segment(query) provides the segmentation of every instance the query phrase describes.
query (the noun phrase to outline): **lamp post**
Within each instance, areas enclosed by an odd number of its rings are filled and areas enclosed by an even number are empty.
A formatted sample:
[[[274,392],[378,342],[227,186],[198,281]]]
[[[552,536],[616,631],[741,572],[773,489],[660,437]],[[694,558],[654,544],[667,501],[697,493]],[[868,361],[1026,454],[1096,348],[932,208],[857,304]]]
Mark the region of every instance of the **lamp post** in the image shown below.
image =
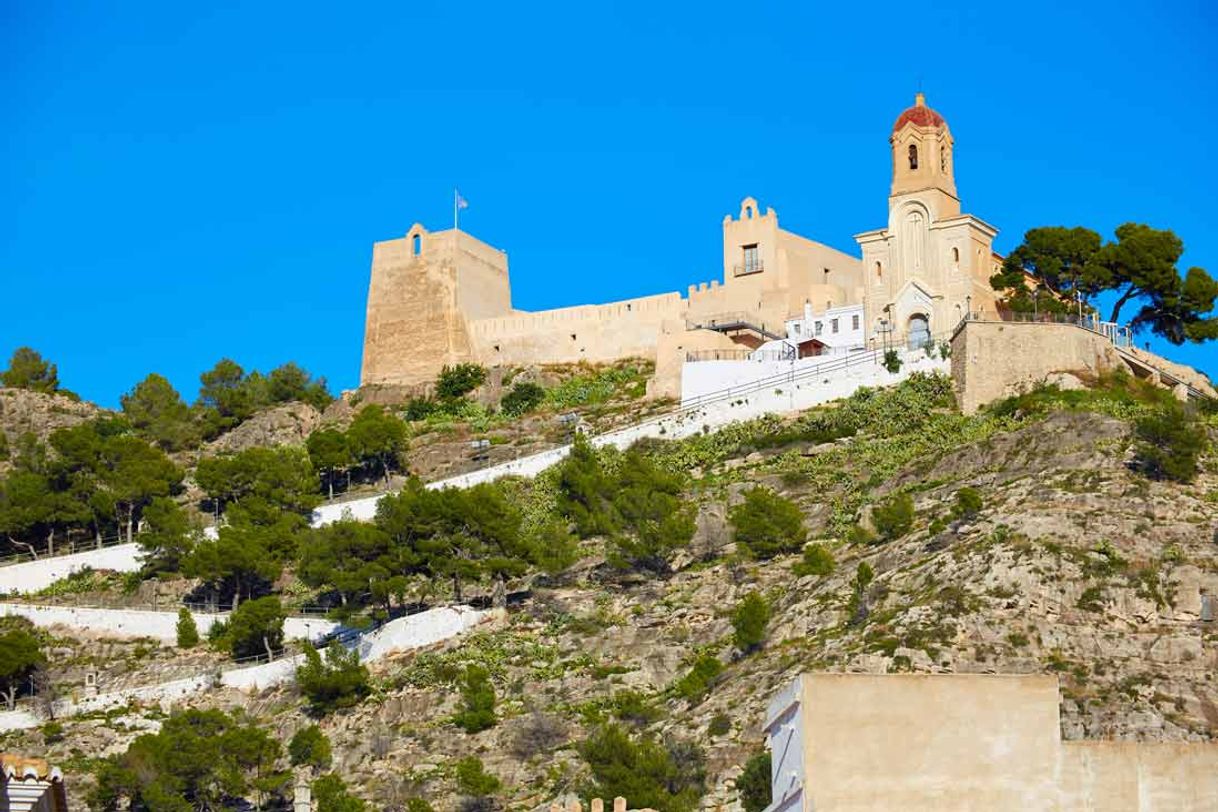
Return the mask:
[[[971,295],[966,295],[966,314],[965,316],[966,320],[972,320],[971,301]]]

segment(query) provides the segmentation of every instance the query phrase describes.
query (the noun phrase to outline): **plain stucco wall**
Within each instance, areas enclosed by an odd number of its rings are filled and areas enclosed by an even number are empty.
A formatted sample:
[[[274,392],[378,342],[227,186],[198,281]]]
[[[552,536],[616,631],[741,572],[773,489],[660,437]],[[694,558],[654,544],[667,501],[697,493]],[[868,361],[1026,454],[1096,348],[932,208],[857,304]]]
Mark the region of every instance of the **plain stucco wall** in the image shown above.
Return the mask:
[[[1063,743],[1061,766],[1061,809],[1066,810],[1115,810],[1135,812],[1200,812],[1218,809],[1218,744],[1169,742],[1153,743],[1118,741],[1081,741]]]
[[[142,555],[138,545],[133,543],[118,545],[0,567],[0,595],[13,594],[25,594],[36,592],[73,573],[85,568],[112,570],[119,572],[134,572],[142,566]]]
[[[805,721],[805,809],[843,811],[857,810],[988,810],[1054,810],[1059,742],[1057,678],[1049,676],[816,674],[803,676],[803,717]]]

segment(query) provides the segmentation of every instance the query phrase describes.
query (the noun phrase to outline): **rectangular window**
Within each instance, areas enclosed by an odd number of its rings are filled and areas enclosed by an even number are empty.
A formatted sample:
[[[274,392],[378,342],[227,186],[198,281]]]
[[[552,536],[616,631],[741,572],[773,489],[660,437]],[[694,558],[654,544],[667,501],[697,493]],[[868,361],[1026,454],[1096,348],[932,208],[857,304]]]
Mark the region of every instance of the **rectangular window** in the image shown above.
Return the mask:
[[[857,331],[860,327],[860,316],[856,314],[852,316],[852,330]]]
[[[823,331],[823,323],[820,321],[815,321],[815,335],[821,335]]]
[[[831,332],[836,335],[839,331],[839,319],[835,318],[831,320]]]
[[[801,326],[798,322],[793,325],[794,329],[794,333],[799,336],[801,332]]]
[[[761,263],[757,244],[743,246],[743,273],[747,274],[761,271]]]

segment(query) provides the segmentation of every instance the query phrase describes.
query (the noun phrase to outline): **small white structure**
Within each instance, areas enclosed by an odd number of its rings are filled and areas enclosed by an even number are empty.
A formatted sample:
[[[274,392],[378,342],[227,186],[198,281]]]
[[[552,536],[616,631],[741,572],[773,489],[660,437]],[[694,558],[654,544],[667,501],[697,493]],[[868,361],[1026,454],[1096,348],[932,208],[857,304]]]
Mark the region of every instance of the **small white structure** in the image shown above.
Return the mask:
[[[862,304],[828,307],[822,311],[815,311],[810,301],[805,303],[803,313],[789,318],[786,322],[787,342],[798,349],[797,358],[824,355],[842,355],[866,349],[864,310]]]

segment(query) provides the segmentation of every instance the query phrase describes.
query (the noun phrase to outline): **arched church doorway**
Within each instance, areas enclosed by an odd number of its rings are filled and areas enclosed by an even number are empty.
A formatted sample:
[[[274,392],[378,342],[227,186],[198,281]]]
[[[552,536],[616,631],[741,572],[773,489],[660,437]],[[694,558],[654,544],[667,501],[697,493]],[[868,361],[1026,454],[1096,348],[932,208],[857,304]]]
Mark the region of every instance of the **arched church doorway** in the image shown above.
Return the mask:
[[[917,313],[909,317],[908,328],[908,344],[910,349],[917,349],[926,346],[930,340],[929,318],[924,314]]]

